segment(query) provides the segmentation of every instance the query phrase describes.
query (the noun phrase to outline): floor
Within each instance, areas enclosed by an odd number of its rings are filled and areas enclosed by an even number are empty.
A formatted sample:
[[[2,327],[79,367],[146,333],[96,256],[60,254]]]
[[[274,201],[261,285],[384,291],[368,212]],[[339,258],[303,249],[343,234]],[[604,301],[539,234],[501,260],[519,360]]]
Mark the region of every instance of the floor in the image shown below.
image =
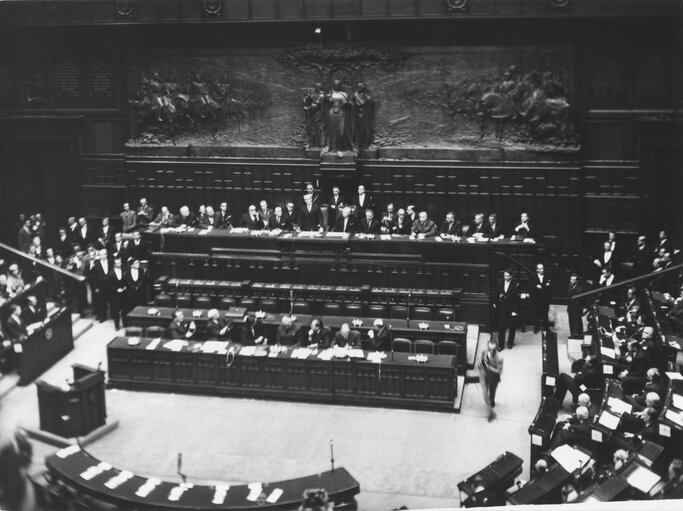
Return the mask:
[[[357,499],[361,510],[389,510],[403,505],[413,508],[451,508],[459,506],[457,483],[485,466],[508,449],[525,460],[523,478],[528,477],[529,437],[527,430],[539,406],[541,365],[540,336],[528,331],[520,334],[513,350],[504,352],[505,368],[497,400],[497,419],[489,424],[479,385],[475,383],[465,385],[461,414],[354,407],[109,390],[106,395],[109,420],[119,420],[119,428],[87,447],[95,456],[114,465],[141,474],[176,480],[177,453],[183,452],[183,470],[191,481],[223,481],[234,483],[287,479],[330,469],[330,441],[334,444],[335,465],[345,467],[360,482],[361,492]],[[110,321],[95,326],[78,339],[75,350],[43,375],[44,380],[57,384],[70,376],[70,364],[77,362],[106,368],[106,345],[116,333]],[[12,387],[10,376],[7,381],[0,382],[0,439],[17,426],[39,428],[36,386]],[[34,471],[40,470],[42,457],[55,450],[36,441]],[[559,312],[556,326],[561,343],[566,337],[567,326],[564,312]],[[563,343],[559,350],[561,369],[568,367]],[[484,346],[489,334],[482,334],[480,348]]]

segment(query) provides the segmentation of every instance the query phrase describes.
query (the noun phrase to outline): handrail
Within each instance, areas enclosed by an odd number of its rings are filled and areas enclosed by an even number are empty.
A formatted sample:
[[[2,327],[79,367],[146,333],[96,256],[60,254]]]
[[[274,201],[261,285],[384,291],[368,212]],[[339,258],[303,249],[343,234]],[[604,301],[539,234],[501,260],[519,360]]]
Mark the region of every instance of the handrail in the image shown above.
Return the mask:
[[[536,274],[531,270],[515,258],[507,254],[502,252],[494,251],[494,255],[501,256],[509,260],[520,267],[532,277]]]
[[[22,252],[10,246],[0,242],[0,248],[20,257],[31,261],[58,273],[82,283],[87,279],[83,276],[77,275],[56,265],[51,264],[45,261]]]
[[[661,276],[677,272],[683,270],[683,263],[661,271],[648,273],[648,274],[618,282],[606,287],[599,288],[584,292],[570,297],[571,300],[580,300],[607,292],[637,284],[643,281],[647,281]]]

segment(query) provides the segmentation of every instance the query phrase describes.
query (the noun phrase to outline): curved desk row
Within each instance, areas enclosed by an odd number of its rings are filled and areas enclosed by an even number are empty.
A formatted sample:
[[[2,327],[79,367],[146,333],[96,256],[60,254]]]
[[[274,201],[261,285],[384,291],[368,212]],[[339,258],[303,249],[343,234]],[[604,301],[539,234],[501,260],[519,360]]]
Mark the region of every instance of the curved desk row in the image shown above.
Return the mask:
[[[264,509],[271,510],[294,510],[300,505],[305,489],[324,488],[335,505],[354,503],[354,496],[360,492],[359,483],[343,468],[305,477],[277,482],[233,486],[228,484],[200,485],[185,484],[143,477],[115,468],[99,460],[77,446],[70,446],[46,458],[46,466],[53,477],[78,491],[100,500],[120,506],[126,509],[149,510],[189,510],[200,511]]]

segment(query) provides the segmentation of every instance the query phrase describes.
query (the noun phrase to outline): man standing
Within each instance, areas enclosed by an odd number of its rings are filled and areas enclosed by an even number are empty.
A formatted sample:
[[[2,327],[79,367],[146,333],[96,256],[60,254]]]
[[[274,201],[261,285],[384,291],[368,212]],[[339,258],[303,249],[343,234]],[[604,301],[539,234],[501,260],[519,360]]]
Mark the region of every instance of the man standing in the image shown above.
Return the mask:
[[[344,206],[341,211],[340,215],[337,219],[334,229],[335,232],[349,233],[353,234],[356,229],[355,223],[353,218],[351,215],[351,208],[348,206]]]
[[[340,193],[340,190],[338,186],[333,186],[332,191],[332,195],[329,200],[328,224],[333,225],[340,214],[341,209],[343,205],[344,201]]]
[[[571,300],[573,296],[583,293],[584,289],[577,274],[573,273],[570,277],[568,292],[569,299],[567,307],[567,311],[570,333],[570,337],[577,339],[582,338],[584,330],[582,317],[583,315],[583,305],[575,300]]]
[[[122,266],[122,262],[120,257],[116,257],[113,261],[114,266],[108,276],[110,293],[110,309],[113,317],[116,331],[120,328],[120,325],[126,326],[126,315],[128,311],[127,306],[127,287],[126,278]]]
[[[544,274],[544,265],[540,263],[536,265],[536,273],[531,282],[533,286],[531,295],[532,294],[535,310],[534,334],[538,332],[541,327],[544,331],[548,331],[548,318],[550,295],[550,287],[551,283],[549,278]]]
[[[147,280],[146,271],[140,267],[140,261],[134,258],[130,261],[130,265],[126,274],[127,299],[129,308],[132,309],[139,305],[143,305],[147,303]]]
[[[516,323],[519,294],[519,285],[517,281],[512,279],[512,273],[510,269],[505,269],[503,273],[503,279],[498,282],[498,298],[496,306],[498,314],[498,350],[501,351],[505,348],[505,339],[506,331],[509,330],[507,345],[509,349],[513,348],[516,330]]]
[[[20,251],[24,253],[27,253],[32,242],[31,222],[30,219],[25,219],[24,223],[18,233],[17,238],[17,246]]]
[[[486,350],[482,352],[477,362],[477,366],[480,376],[480,381],[484,398],[489,410],[488,421],[490,422],[497,416],[494,410],[497,387],[500,382],[503,369],[503,357],[496,351],[497,345],[494,339],[490,339]]]
[[[146,198],[140,198],[139,206],[136,213],[138,225],[142,228],[146,228],[152,221],[154,218],[154,211],[152,207],[148,205]]]
[[[109,280],[108,280],[110,268],[106,249],[101,249],[98,253],[96,262],[94,262],[92,280],[93,278],[93,304],[98,321],[103,322],[107,320],[107,305],[109,301]]]
[[[354,198],[354,203],[357,212],[364,211],[368,209],[374,210],[375,205],[371,196],[366,193],[364,185],[359,185],[357,194]]]
[[[310,193],[304,196],[305,204],[300,209],[298,217],[298,224],[301,231],[318,231],[322,232],[322,213],[319,206],[313,203],[313,197]]]
[[[130,204],[127,202],[123,204],[123,210],[120,214],[122,221],[122,232],[127,233],[132,231],[136,228],[137,222],[136,213],[130,209]]]
[[[426,211],[421,211],[417,220],[413,223],[411,233],[412,231],[412,236],[417,236],[418,239],[423,239],[427,237],[433,236],[436,234],[437,230],[436,224],[428,218]]]

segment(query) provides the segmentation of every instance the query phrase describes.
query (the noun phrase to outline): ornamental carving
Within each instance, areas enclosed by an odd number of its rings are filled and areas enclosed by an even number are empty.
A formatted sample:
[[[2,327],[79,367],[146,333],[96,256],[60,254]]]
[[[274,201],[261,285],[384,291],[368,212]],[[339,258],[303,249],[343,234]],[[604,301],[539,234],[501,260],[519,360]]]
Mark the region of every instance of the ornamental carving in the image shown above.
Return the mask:
[[[115,7],[117,16],[123,18],[129,19],[133,17],[134,9],[134,4],[133,0],[116,0]]]
[[[223,4],[222,0],[203,0],[203,8],[205,16],[210,17],[218,17],[222,15],[223,9]]]
[[[467,10],[468,6],[468,0],[446,0],[447,8],[449,12],[462,12]]]

